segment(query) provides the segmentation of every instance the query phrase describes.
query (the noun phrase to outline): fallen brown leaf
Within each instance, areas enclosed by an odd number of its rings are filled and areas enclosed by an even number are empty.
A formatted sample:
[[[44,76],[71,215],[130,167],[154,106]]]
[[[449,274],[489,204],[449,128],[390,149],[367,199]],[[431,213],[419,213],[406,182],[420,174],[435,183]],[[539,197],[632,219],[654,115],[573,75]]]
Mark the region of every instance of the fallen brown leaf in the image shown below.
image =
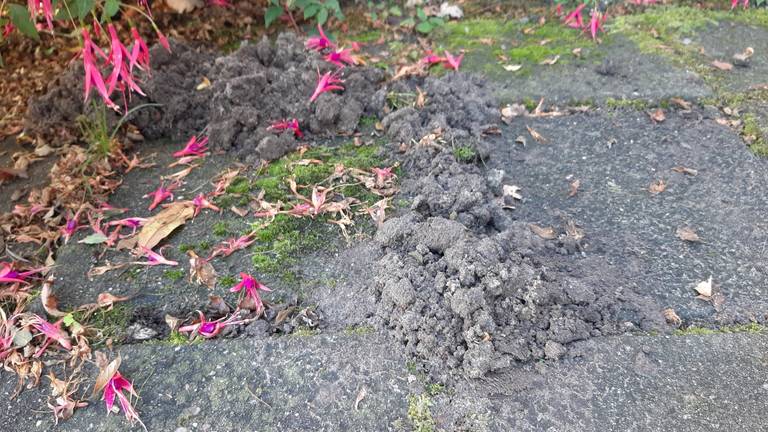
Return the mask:
[[[572,197],[576,195],[581,184],[580,179],[576,179],[570,183],[568,197]]]
[[[560,57],[560,55],[559,55],[554,56],[554,57],[546,59],[540,62],[541,65],[552,65],[556,64]]]
[[[151,249],[173,232],[177,228],[193,217],[194,211],[194,207],[188,203],[180,202],[171,204],[156,215],[150,218],[145,224],[137,236],[127,239],[121,240],[116,247],[119,249],[132,248],[137,246]]]
[[[543,239],[550,240],[557,238],[557,234],[553,227],[542,227],[536,224],[529,224],[529,227],[532,232]]]
[[[682,324],[682,321],[673,308],[667,308],[662,311],[663,316],[668,324],[678,327]]]
[[[681,166],[677,166],[672,168],[672,171],[692,176],[696,176],[699,172],[695,169],[689,168]]]
[[[363,387],[358,393],[355,400],[354,407],[355,411],[359,410],[359,405],[362,401],[367,395],[367,391],[365,387]]]
[[[542,135],[532,128],[526,124],[526,128],[531,136],[538,142],[541,143],[546,143],[547,139],[542,136]]]
[[[699,282],[694,289],[699,295],[698,297],[704,300],[709,300],[713,293],[713,289],[712,276],[711,275],[708,280]]]
[[[53,282],[54,280],[52,276],[49,276],[42,285],[40,297],[43,307],[47,314],[57,317],[62,317],[66,315],[66,313],[59,310],[58,307],[58,301],[55,295],[53,294],[52,289]]]
[[[736,60],[737,64],[740,63],[744,66],[754,54],[754,49],[751,47],[747,47],[742,53],[738,53],[734,55],[733,54],[733,59]]]
[[[692,107],[691,103],[684,100],[685,99],[679,98],[671,98],[670,101],[671,102],[684,110],[690,110]]]
[[[103,307],[111,308],[116,303],[126,301],[131,298],[128,296],[116,296],[110,293],[102,292],[97,297],[97,302],[98,306]]]
[[[722,71],[731,71],[733,68],[733,64],[726,62],[715,60],[710,64],[714,67]]]
[[[666,184],[664,180],[654,180],[656,181],[652,182],[648,189],[650,193],[655,195],[664,192],[666,188]]]
[[[681,227],[676,230],[677,237],[684,241],[693,242],[701,242],[701,238],[698,235],[693,229],[686,227]]]
[[[660,123],[666,120],[666,117],[664,111],[660,108],[657,109],[649,113],[650,118],[656,123]]]
[[[193,250],[189,250],[187,253],[189,257],[190,267],[189,282],[207,286],[210,289],[214,289],[217,281],[217,275],[215,270],[211,263],[197,255]]]

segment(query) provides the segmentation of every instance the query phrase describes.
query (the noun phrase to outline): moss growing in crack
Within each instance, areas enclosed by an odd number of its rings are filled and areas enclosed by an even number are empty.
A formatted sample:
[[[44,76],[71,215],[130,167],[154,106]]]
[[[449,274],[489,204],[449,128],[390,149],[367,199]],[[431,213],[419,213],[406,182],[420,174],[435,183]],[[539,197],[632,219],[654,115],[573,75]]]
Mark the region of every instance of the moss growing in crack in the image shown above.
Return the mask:
[[[228,275],[222,277],[218,280],[218,284],[220,287],[229,288],[237,284],[237,280],[234,276]]]
[[[371,334],[375,332],[375,327],[368,325],[362,325],[358,326],[349,326],[345,329],[345,333],[351,335],[361,336]]]
[[[212,231],[214,235],[219,236],[225,236],[229,234],[229,228],[227,222],[221,221],[215,223],[212,227]]]
[[[606,101],[606,106],[611,109],[625,109],[644,110],[650,107],[650,105],[648,101],[641,99],[633,99],[621,98],[623,99],[608,98]]]
[[[171,270],[167,270],[164,272],[164,276],[174,282],[180,280],[184,277],[184,270],[180,269],[173,269]]]
[[[532,69],[545,60],[560,56],[558,64],[585,60],[591,57],[599,56],[597,50],[591,50],[584,37],[579,31],[562,26],[559,22],[549,22],[541,26],[530,23],[525,24],[508,20],[483,18],[449,22],[435,34],[434,39],[440,51],[444,49],[453,51],[466,50],[466,55],[463,67],[469,70],[484,72],[490,76],[509,77],[510,73],[501,68],[501,63],[519,64],[525,67],[515,74],[519,76],[530,74]],[[571,54],[575,48],[586,48],[580,59],[575,59]]]
[[[755,154],[762,157],[768,157],[768,143],[766,140],[765,134],[762,128],[760,127],[759,122],[756,116],[752,114],[746,114],[743,119],[743,124],[742,135],[748,144],[749,149]]]
[[[318,329],[314,329],[307,327],[303,326],[299,326],[291,333],[289,333],[293,336],[300,337],[304,337],[315,336],[321,333]]]
[[[431,396],[436,396],[440,394],[444,391],[445,391],[445,385],[440,383],[430,383],[425,386],[425,388],[426,392]]]
[[[709,328],[696,326],[692,326],[682,329],[678,329],[673,333],[678,336],[697,335],[730,334],[733,333],[765,333],[767,329],[766,326],[752,322],[754,323],[725,326],[717,328]]]
[[[240,195],[247,194],[250,190],[251,185],[249,179],[244,177],[235,177],[232,181],[228,187],[226,188],[226,192],[232,194],[236,194]]]
[[[120,338],[128,324],[132,315],[132,309],[127,305],[123,303],[119,303],[114,305],[111,309],[99,309],[87,316],[82,312],[76,312],[72,314],[73,319],[82,325],[91,329],[96,333],[96,338],[92,341],[95,346],[99,346],[108,339],[116,340]]]
[[[287,180],[292,177],[298,186],[309,186],[320,183],[332,175],[337,165],[365,170],[369,170],[373,167],[381,167],[383,161],[379,154],[380,145],[369,145],[357,146],[350,143],[334,147],[314,147],[302,154],[294,153],[275,161],[258,173],[251,183],[253,193],[263,193],[265,200],[270,202],[285,201],[293,195]],[[295,283],[299,277],[291,268],[297,261],[297,256],[308,251],[316,251],[326,249],[335,242],[328,241],[328,236],[336,236],[336,229],[327,223],[329,219],[327,215],[321,215],[313,219],[308,217],[298,218],[280,213],[267,225],[263,227],[261,221],[254,222],[253,227],[256,231],[257,241],[251,248],[253,253],[252,262],[258,272],[276,275],[286,283]],[[334,188],[334,192],[345,197],[352,197],[368,205],[372,205],[381,198],[359,185],[351,183]],[[296,163],[301,160],[319,160],[323,163]],[[309,193],[305,189],[301,193]]]
[[[432,402],[428,395],[422,393],[421,395],[408,397],[408,417],[411,422],[413,427],[413,431],[418,432],[432,432],[436,430],[436,423],[432,415],[431,410]]]

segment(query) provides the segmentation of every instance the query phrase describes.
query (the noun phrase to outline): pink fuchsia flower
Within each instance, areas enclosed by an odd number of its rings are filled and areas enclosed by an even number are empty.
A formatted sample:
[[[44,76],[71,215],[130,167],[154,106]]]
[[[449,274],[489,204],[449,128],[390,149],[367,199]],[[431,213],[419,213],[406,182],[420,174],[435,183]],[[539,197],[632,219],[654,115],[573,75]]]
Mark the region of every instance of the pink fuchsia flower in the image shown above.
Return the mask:
[[[386,181],[394,176],[394,174],[391,167],[379,168],[375,167],[370,170],[376,175],[376,180],[377,184],[382,184],[386,182]]]
[[[14,31],[16,27],[10,22],[9,22],[4,25],[2,35],[3,39],[5,39]]]
[[[149,248],[141,246],[143,256],[147,258],[147,261],[139,262],[134,262],[131,264],[151,266],[162,265],[176,266],[179,264],[178,262],[166,259],[161,253],[154,252]]]
[[[249,233],[249,234],[236,238],[229,239],[214,248],[210,256],[207,260],[210,260],[218,255],[222,255],[226,258],[236,251],[244,249],[256,241],[255,233]]]
[[[195,157],[203,156],[208,150],[207,146],[208,138],[204,137],[198,141],[196,136],[193,135],[187,143],[183,149],[173,153],[173,157],[179,158],[187,156],[197,156]]]
[[[140,35],[135,27],[131,28],[131,32],[134,42],[130,53],[129,66],[129,70],[132,72],[135,65],[148,72],[150,71],[150,59],[148,46]]]
[[[453,69],[454,71],[458,71],[464,55],[462,52],[459,56],[453,56],[447,51],[445,51],[445,59],[443,64],[446,69]]]
[[[131,71],[125,62],[130,62],[131,56],[127,49],[122,43],[113,24],[109,24],[107,28],[110,38],[110,52],[107,61],[113,68],[111,73],[106,81],[110,95],[118,86],[119,82],[124,94],[126,89],[133,91],[141,95],[145,95],[135,82]]]
[[[566,16],[564,20],[564,24],[572,28],[583,28],[584,24],[582,14],[582,10],[587,6],[586,3],[581,3],[577,8],[572,11]]]
[[[102,398],[105,402],[108,413],[112,411],[115,397],[117,397],[125,417],[131,422],[138,421],[146,432],[146,428],[133,407],[129,399],[122,391],[126,391],[130,396],[139,397],[133,387],[131,382],[124,378],[119,371],[115,371],[114,375],[109,379],[104,389]]]
[[[158,41],[170,54],[171,50],[170,45],[168,40],[166,37],[159,29],[155,28],[158,39]]]
[[[608,17],[596,8],[591,12],[590,24],[589,27],[589,31],[593,40],[597,40],[597,35],[600,30],[604,32],[603,25],[607,18]]]
[[[241,292],[241,302],[244,308],[255,310],[259,314],[263,309],[263,303],[260,296],[259,291],[271,292],[271,289],[261,283],[250,275],[242,272],[240,274],[241,280],[238,284],[231,288],[230,292]]]
[[[76,215],[67,218],[64,226],[59,229],[64,239],[64,243],[66,244],[74,233],[83,227],[79,227],[80,210],[74,214]]]
[[[178,187],[178,183],[172,183],[166,188],[162,183],[159,188],[152,192],[143,196],[143,198],[152,198],[152,202],[148,208],[150,211],[156,208],[160,204],[168,198],[173,199],[173,195],[172,191]]]
[[[208,0],[207,2],[209,6],[214,6],[228,8],[233,7],[233,5],[228,1],[230,0]]]
[[[126,227],[132,229],[131,235],[135,233],[138,227],[142,226],[148,219],[144,218],[134,217],[131,217],[122,219],[108,222],[107,226]]]
[[[81,31],[83,39],[83,47],[81,53],[83,60],[85,75],[84,93],[85,93],[84,101],[87,102],[92,87],[94,87],[106,105],[119,112],[119,108],[110,98],[111,92],[108,91],[103,77],[99,68],[96,63],[96,56],[97,54],[106,59],[107,57],[102,50],[91,41],[89,32],[84,28]]]
[[[327,72],[321,76],[318,70],[318,82],[315,90],[310,99],[310,103],[314,101],[323,93],[335,90],[344,90],[344,86],[337,85],[344,82],[338,77],[337,73]]]
[[[314,214],[316,215],[320,213],[320,209],[322,208],[326,201],[326,197],[329,190],[325,188],[315,186],[312,192],[311,201],[313,209]]]
[[[221,211],[219,207],[216,206],[207,199],[204,193],[201,193],[195,197],[192,201],[192,203],[195,207],[193,217],[195,217],[199,214],[201,210],[205,208],[210,209],[217,212]]]
[[[53,27],[52,20],[53,22],[54,11],[50,0],[28,0],[28,9],[30,13],[32,22],[35,22],[36,16],[42,12],[44,16],[49,30],[53,32]]]
[[[297,204],[286,213],[298,217],[302,217],[307,216],[312,214],[313,207],[307,203],[301,203]]]
[[[563,5],[562,3],[558,3],[555,9],[555,14],[558,16],[562,16],[563,12]]]
[[[180,327],[178,331],[182,333],[195,333],[208,339],[212,338],[218,335],[226,326],[244,323],[249,320],[238,320],[238,312],[233,313],[233,315],[228,318],[223,318],[213,321],[208,321],[202,311],[198,311],[199,317],[199,321],[187,326]]]
[[[315,37],[309,37],[305,43],[305,47],[310,50],[321,51],[330,48],[334,48],[335,44],[330,41],[325,34],[320,23],[317,27],[319,36]]]
[[[731,9],[733,9],[737,7],[739,3],[740,0],[731,0]],[[749,0],[741,0],[742,5],[744,9],[748,9],[749,7]]]
[[[267,129],[271,131],[280,132],[287,130],[293,130],[294,136],[298,138],[302,138],[303,134],[300,129],[299,123],[297,119],[293,118],[294,119],[286,120],[288,119],[273,122]]]
[[[329,53],[324,57],[324,60],[333,64],[341,68],[350,65],[356,64],[356,59],[351,55],[351,50],[347,49],[340,48]]]
[[[30,323],[33,328],[40,332],[41,335],[44,335],[44,342],[43,344],[34,355],[34,357],[39,357],[52,342],[55,341],[60,345],[67,350],[71,350],[72,346],[69,338],[64,331],[60,328],[62,321],[57,321],[54,325],[34,314]]]
[[[47,269],[47,267],[43,267],[20,272],[14,269],[14,263],[0,263],[0,283],[14,283],[29,284],[27,278],[32,275],[41,273]]]
[[[434,54],[431,50],[427,50],[426,55],[421,60],[422,63],[429,65],[439,64],[445,62],[446,58]]]

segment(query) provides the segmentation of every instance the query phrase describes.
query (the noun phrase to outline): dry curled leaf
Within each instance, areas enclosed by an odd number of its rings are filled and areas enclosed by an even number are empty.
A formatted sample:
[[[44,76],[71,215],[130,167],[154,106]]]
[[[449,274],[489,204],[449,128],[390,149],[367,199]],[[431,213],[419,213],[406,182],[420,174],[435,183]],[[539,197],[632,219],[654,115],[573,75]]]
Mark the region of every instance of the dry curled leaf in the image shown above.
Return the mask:
[[[522,200],[523,198],[521,194],[518,192],[522,189],[521,188],[515,185],[503,185],[502,190],[502,192],[503,196],[507,197],[508,196],[518,200]]]
[[[196,86],[196,91],[201,91],[210,87],[211,87],[211,83],[209,79],[207,77],[203,77],[202,81]]]
[[[713,292],[713,288],[712,275],[706,281],[702,281],[697,284],[694,289],[699,295],[698,298],[708,301],[712,296]]]
[[[53,294],[52,289],[53,282],[54,280],[52,276],[49,276],[42,285],[40,296],[43,307],[47,314],[56,317],[62,317],[66,315],[66,313],[59,310],[58,307],[58,301],[55,295]]]
[[[507,65],[503,65],[503,69],[509,72],[514,72],[518,71],[522,69],[523,65],[515,64],[509,64]]]
[[[354,407],[355,411],[359,410],[359,405],[362,401],[367,395],[367,391],[365,387],[363,387],[358,393],[355,400]]]
[[[121,357],[116,357],[112,362],[106,363],[108,361],[106,355],[100,351],[96,353],[96,363],[100,370],[95,382],[93,392],[91,397],[93,398],[97,393],[103,389],[118,370],[121,362]]]
[[[199,285],[204,285],[211,289],[215,287],[217,280],[217,275],[212,264],[205,259],[198,256],[192,249],[186,252],[189,256],[190,267],[189,282],[193,282]]]
[[[580,179],[575,179],[570,183],[568,197],[572,197],[576,195],[578,192],[579,188],[581,184]]]
[[[692,106],[690,102],[688,102],[681,98],[671,98],[670,101],[672,103],[684,110],[691,110]]]
[[[553,227],[542,227],[536,224],[529,224],[529,227],[532,232],[543,239],[550,240],[557,238],[557,234]]]
[[[672,171],[679,173],[688,175],[692,176],[696,176],[699,172],[695,169],[689,168],[682,166],[677,166],[672,168]]]
[[[581,228],[577,226],[573,220],[568,220],[565,225],[566,236],[578,242],[585,237],[585,231]]]
[[[116,296],[110,293],[102,292],[97,297],[97,302],[98,306],[102,307],[106,307],[111,310],[115,303],[126,301],[131,298],[128,296]]]
[[[559,60],[560,56],[561,55],[556,55],[556,56],[549,58],[546,59],[540,62],[541,65],[554,65]]]
[[[754,49],[751,47],[747,47],[742,53],[738,53],[733,55],[733,59],[735,60],[737,64],[746,65],[746,64],[754,54]]]
[[[734,66],[730,63],[717,60],[715,60],[710,64],[714,67],[722,71],[730,71],[732,70]]]
[[[676,327],[679,327],[682,323],[682,321],[673,308],[667,308],[662,311],[662,313],[667,323]]]
[[[650,119],[656,123],[660,123],[664,121],[665,121],[666,117],[664,111],[660,108],[657,109],[649,113]]]
[[[176,202],[171,204],[159,213],[148,220],[142,228],[138,235],[128,239],[124,239],[119,242],[117,246],[118,249],[132,248],[136,246],[151,249],[173,232],[177,228],[182,225],[194,215],[194,207],[188,203],[180,202]]]
[[[665,181],[660,179],[661,180],[656,180],[652,182],[648,189],[650,193],[655,195],[664,192],[666,188],[666,183]]]
[[[693,229],[686,227],[679,227],[676,232],[677,237],[684,241],[693,242],[701,242],[701,238],[698,235]]]
[[[545,143],[548,141],[541,134],[526,124],[526,128],[531,136],[538,142],[541,143]]]

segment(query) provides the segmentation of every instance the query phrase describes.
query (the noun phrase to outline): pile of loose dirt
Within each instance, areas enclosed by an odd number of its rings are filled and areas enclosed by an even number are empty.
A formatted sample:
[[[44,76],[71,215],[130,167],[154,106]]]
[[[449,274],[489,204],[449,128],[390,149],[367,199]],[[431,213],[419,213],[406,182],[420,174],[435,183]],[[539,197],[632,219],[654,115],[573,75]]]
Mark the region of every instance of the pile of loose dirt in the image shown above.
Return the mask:
[[[409,353],[424,361],[433,377],[445,382],[456,369],[473,378],[522,362],[546,358],[557,359],[565,354],[567,344],[597,336],[659,326],[646,311],[659,311],[621,284],[619,277],[608,270],[593,277],[573,274],[559,264],[559,254],[568,252],[557,240],[545,240],[534,234],[526,223],[516,222],[492,209],[494,197],[475,167],[456,162],[449,153],[432,155],[432,166],[427,176],[406,180],[404,189],[419,190],[411,211],[387,221],[377,232],[375,239],[382,247],[385,256],[377,263],[375,291],[378,298],[376,321],[405,345]]]
[[[450,72],[440,77],[429,76],[424,79],[414,79],[406,81],[398,81],[379,91],[379,95],[413,95],[420,89],[426,93],[426,102],[423,108],[411,106],[398,109],[385,115],[382,121],[388,135],[394,140],[403,143],[419,140],[426,135],[440,130],[443,139],[449,143],[458,140],[465,140],[472,137],[479,137],[496,123],[499,118],[498,106],[484,80],[476,75]]]

